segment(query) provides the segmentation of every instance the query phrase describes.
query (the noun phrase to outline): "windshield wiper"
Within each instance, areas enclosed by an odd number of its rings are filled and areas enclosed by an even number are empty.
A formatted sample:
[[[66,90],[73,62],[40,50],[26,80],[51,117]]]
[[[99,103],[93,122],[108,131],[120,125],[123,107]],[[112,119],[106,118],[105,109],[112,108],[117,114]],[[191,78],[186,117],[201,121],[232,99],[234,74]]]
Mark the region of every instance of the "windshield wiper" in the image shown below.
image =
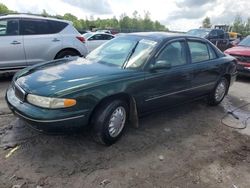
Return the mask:
[[[137,47],[139,43],[139,41],[138,41],[128,55],[125,61],[124,60],[124,64],[122,66],[123,69],[125,69],[128,63],[128,62],[134,53],[136,48],[137,48]]]

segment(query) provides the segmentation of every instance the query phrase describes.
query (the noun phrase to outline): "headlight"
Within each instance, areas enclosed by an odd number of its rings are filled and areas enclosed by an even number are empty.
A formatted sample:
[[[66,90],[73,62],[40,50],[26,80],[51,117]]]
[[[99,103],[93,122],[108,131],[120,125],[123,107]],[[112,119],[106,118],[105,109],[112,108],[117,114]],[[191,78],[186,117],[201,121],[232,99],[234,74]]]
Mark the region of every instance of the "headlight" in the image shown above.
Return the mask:
[[[32,104],[40,107],[47,108],[55,109],[60,108],[65,108],[73,106],[76,104],[76,100],[72,99],[71,99],[53,98],[40,96],[31,94],[28,94],[27,97],[27,101]]]

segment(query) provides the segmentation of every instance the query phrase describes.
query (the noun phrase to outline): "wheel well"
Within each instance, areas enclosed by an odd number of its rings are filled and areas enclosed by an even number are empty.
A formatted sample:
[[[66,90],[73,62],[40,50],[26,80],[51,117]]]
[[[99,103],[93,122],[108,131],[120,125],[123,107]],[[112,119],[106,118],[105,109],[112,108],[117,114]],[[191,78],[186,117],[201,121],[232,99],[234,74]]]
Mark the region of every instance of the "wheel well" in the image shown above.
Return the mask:
[[[225,74],[224,76],[227,80],[230,86],[231,76],[229,74]]]
[[[227,94],[228,94],[229,86],[230,88],[231,76],[229,74],[225,74],[224,77],[225,79],[226,77],[226,81],[227,80],[229,85],[228,86],[226,93]]]
[[[118,93],[120,94],[116,94],[106,97],[99,102],[95,107],[93,111],[91,113],[89,120],[89,124],[92,124],[93,122],[93,117],[94,115],[97,111],[99,109],[103,106],[110,102],[111,101],[118,99],[121,100],[125,101],[128,105],[129,109],[129,116],[130,114],[131,105],[133,102],[131,101],[133,101],[130,95],[129,95],[125,93]]]
[[[80,56],[81,55],[79,51],[73,48],[65,48],[61,50],[56,54],[57,55],[53,58],[56,59],[57,59],[57,57],[61,52],[66,51],[72,51],[76,53]]]

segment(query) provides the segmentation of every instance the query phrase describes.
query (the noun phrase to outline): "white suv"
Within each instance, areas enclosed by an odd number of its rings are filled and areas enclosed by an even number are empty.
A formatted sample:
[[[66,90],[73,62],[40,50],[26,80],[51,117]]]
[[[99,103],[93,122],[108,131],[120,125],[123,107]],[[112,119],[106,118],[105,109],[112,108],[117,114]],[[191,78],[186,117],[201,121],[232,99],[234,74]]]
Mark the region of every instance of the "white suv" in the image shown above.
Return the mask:
[[[12,14],[0,16],[0,73],[4,71],[9,71],[18,69],[41,62],[48,61],[55,59],[63,58],[67,56],[86,56],[88,52],[85,42],[85,40],[77,30],[73,27],[72,23],[68,21],[44,17],[31,15],[21,14]]]

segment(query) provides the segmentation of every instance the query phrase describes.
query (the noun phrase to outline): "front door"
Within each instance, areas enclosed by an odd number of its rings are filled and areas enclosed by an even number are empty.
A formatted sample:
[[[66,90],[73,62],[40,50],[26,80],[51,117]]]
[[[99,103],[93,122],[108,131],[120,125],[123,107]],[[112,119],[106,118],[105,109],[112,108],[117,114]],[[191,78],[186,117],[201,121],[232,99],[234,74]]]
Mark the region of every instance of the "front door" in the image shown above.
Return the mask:
[[[145,85],[146,89],[145,95],[145,99],[142,112],[159,108],[164,107],[175,105],[186,100],[189,96],[189,90],[191,86],[191,79],[190,74],[192,70],[189,65],[187,59],[187,52],[186,43],[184,39],[182,40],[176,40],[169,43],[163,49],[155,58],[152,63],[153,64],[165,62],[169,67],[161,69],[152,70],[147,72],[145,78]]]
[[[3,69],[11,69],[25,67],[26,63],[25,54],[23,46],[23,38],[19,33],[19,21],[16,19],[1,19],[0,22],[0,70]]]

